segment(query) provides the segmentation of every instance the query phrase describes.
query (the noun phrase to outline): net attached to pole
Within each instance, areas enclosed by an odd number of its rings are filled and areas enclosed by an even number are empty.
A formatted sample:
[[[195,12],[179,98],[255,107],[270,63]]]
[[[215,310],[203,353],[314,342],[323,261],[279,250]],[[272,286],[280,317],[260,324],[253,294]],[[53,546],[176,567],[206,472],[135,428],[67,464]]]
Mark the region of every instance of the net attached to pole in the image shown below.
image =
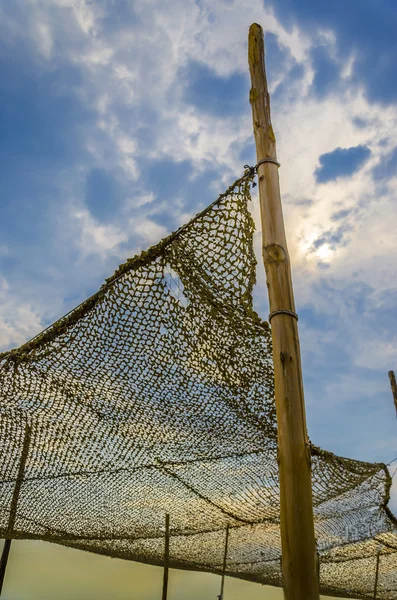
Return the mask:
[[[110,556],[162,566],[164,554],[164,515],[171,513],[170,566],[222,574],[225,532],[229,525],[227,575],[277,586],[281,585],[277,438],[270,329],[251,308],[256,263],[253,248],[254,224],[247,204],[253,175],[248,173],[191,222],[155,246],[123,264],[94,296],[21,348],[0,355],[0,524],[2,537],[41,539]],[[378,590],[379,599],[397,598],[397,537],[395,520],[387,507],[391,480],[386,466],[344,459],[313,447],[313,488],[316,532],[320,561],[320,578],[323,593],[362,598],[372,597],[378,547],[382,543]],[[15,490],[27,427],[31,428],[30,446],[18,495],[18,508],[10,531],[10,514],[15,514]]]

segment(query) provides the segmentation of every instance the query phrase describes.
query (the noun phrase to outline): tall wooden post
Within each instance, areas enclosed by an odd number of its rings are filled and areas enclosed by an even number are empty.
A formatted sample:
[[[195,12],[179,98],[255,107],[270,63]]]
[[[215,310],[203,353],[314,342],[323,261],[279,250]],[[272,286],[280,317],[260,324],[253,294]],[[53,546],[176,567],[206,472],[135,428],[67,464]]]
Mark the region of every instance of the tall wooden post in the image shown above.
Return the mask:
[[[11,543],[11,539],[8,538],[4,540],[4,544],[0,561],[0,594],[1,596],[5,575],[6,569],[8,561],[9,554]]]
[[[264,63],[264,39],[262,27],[254,23],[249,30],[248,51],[251,80],[250,102],[252,109],[257,156],[263,243],[263,258],[266,271],[270,310],[269,320],[272,326],[273,353],[278,434],[280,493],[280,520],[282,551],[283,586],[286,600],[319,600],[319,591],[312,500],[311,477],[311,456],[307,435],[299,342],[289,258],[286,241],[281,203],[275,138],[270,117],[270,103]]]
[[[397,415],[397,385],[395,375],[393,371],[389,371],[388,376],[389,374],[390,383],[393,396],[394,403],[396,411],[396,417]]]
[[[10,512],[7,530],[7,537],[5,540],[1,558],[0,561],[0,596],[2,591],[5,575],[10,549],[11,543],[11,539],[14,529],[17,513],[20,491],[23,481],[25,468],[29,450],[31,435],[31,430],[30,426],[26,426],[21,458],[11,502]]]
[[[164,559],[164,566],[163,581],[162,600],[167,600],[168,589],[169,563],[169,556],[170,534],[170,519],[169,514],[166,514],[165,519],[165,536]]]
[[[220,595],[218,596],[218,600],[224,600],[224,591],[225,577],[227,562],[228,547],[229,535],[229,525],[227,525],[226,529],[225,542],[224,553],[223,562],[222,575],[221,584]]]

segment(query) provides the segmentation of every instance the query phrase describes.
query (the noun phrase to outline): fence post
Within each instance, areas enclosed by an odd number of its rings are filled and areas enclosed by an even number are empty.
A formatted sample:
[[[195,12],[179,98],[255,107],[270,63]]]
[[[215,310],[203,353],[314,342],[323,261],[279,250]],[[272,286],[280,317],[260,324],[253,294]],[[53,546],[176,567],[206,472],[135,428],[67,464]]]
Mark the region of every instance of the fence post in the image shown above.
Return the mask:
[[[5,540],[1,558],[0,561],[0,596],[2,591],[10,549],[12,536],[14,529],[17,513],[20,490],[23,482],[25,468],[28,455],[31,437],[31,428],[28,424],[26,427],[22,450],[21,460],[19,466],[11,503],[9,519],[7,529],[7,536]]]
[[[376,562],[376,570],[375,577],[374,590],[374,594],[373,598],[376,599],[377,597],[378,580],[379,576],[379,566],[380,562],[381,548],[379,548],[377,553]]]
[[[169,556],[170,534],[170,518],[169,514],[165,514],[165,535],[164,558],[164,564],[163,583],[162,596],[162,600],[167,600],[168,589],[169,563]]]
[[[227,525],[226,529],[225,544],[223,562],[222,575],[221,584],[220,595],[218,596],[218,600],[224,600],[224,589],[225,577],[227,562],[228,547],[229,535],[229,525]]]

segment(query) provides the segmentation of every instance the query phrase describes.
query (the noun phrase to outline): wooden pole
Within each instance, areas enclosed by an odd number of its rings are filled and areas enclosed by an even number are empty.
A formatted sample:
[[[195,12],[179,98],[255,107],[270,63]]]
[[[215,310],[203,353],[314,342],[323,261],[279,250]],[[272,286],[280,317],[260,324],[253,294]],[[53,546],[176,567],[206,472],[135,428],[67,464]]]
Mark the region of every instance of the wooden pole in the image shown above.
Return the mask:
[[[218,596],[218,600],[224,600],[224,589],[225,577],[227,562],[228,547],[229,535],[229,525],[227,525],[226,529],[225,544],[223,562],[222,575],[221,584],[220,595]]]
[[[390,382],[393,396],[394,403],[396,411],[396,417],[397,415],[397,385],[395,375],[393,371],[389,371],[388,375],[389,375]]]
[[[25,432],[24,440],[22,449],[22,453],[16,480],[12,498],[9,519],[7,529],[7,537],[4,543],[2,554],[0,561],[0,596],[2,591],[11,544],[11,540],[14,529],[17,513],[20,491],[23,481],[25,468],[28,455],[31,437],[31,427],[27,425]]]
[[[165,519],[165,537],[164,560],[164,568],[163,581],[162,600],[167,600],[168,586],[169,566],[168,568],[169,562],[169,556],[170,534],[170,519],[169,514],[166,514]]]
[[[8,560],[11,543],[11,539],[6,538],[8,539],[5,539],[2,553],[0,561],[0,596],[2,591],[5,575]]]
[[[272,330],[276,408],[277,412],[280,490],[280,521],[282,549],[283,586],[286,600],[319,600],[319,592],[312,500],[311,477],[311,454],[307,436],[299,341],[289,258],[286,241],[281,203],[278,172],[277,160],[275,135],[271,124],[270,105],[264,62],[264,40],[262,27],[254,23],[249,30],[248,51],[251,80],[250,102],[252,107],[253,122],[258,164],[258,171],[263,243],[263,258],[266,271]]]
[[[377,596],[378,581],[379,573],[379,568],[380,560],[381,550],[378,550],[377,554],[376,567],[375,579],[374,590],[374,594],[373,598],[376,600]]]

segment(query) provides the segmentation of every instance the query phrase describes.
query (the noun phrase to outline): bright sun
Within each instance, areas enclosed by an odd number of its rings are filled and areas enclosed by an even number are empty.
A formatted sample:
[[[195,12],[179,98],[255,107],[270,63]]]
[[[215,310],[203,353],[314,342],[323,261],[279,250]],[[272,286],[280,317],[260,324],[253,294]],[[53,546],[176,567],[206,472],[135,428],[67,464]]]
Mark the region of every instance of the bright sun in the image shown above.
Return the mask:
[[[317,258],[319,258],[323,260],[325,259],[329,259],[331,257],[332,253],[332,249],[330,248],[329,244],[325,243],[326,244],[323,244],[313,252]]]
[[[320,245],[317,248],[314,243],[318,238],[319,234],[318,232],[312,231],[308,236],[301,240],[300,245],[301,252],[309,259],[313,259],[327,262],[331,262],[334,252],[334,251],[330,245],[325,242]]]

